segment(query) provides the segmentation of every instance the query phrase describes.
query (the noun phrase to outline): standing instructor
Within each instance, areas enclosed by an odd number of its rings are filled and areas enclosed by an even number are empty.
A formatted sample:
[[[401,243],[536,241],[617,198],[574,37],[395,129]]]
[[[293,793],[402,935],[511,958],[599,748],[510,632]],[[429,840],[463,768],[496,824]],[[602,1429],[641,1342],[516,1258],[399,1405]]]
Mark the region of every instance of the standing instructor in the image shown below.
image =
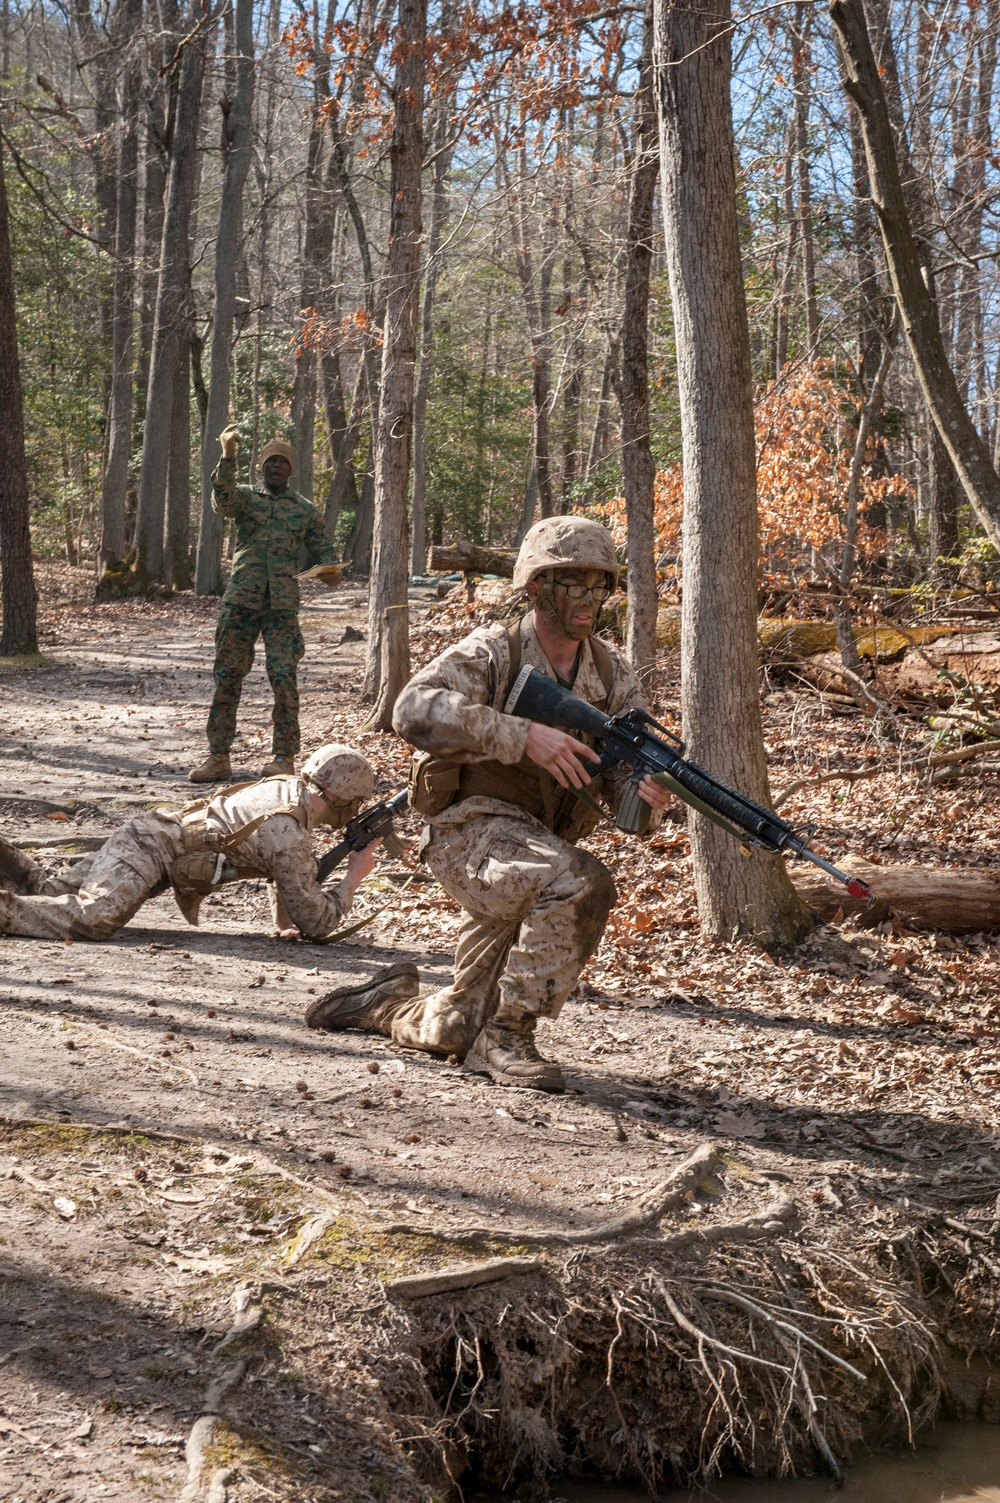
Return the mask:
[[[300,599],[296,573],[300,567],[333,562],[333,546],[324,539],[322,516],[314,505],[287,485],[295,465],[295,450],[282,440],[273,440],[262,449],[259,464],[263,484],[236,484],[236,455],[241,436],[233,424],[220,435],[222,456],[213,474],[213,510],[236,525],[233,571],[223,599],[216,632],[215,691],[207,725],[209,756],[188,775],[193,783],[212,783],[231,778],[230,757],[243,681],[253,664],[255,643],[263,636],[266,668],[274,696],[272,758],[261,770],[261,776],[292,775],[300,741],[297,666],[305,651],[298,619]]]

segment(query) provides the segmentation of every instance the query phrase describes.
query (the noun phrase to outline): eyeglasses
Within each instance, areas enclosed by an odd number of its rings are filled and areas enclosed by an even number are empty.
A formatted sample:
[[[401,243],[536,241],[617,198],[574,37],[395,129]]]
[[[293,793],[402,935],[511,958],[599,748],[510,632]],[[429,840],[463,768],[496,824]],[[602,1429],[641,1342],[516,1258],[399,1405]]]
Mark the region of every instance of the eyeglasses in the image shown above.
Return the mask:
[[[552,583],[565,590],[568,598],[571,602],[578,603],[589,597],[597,604],[603,603],[611,594],[611,589],[607,584],[594,586],[589,586],[576,582],[568,582],[554,579]]]

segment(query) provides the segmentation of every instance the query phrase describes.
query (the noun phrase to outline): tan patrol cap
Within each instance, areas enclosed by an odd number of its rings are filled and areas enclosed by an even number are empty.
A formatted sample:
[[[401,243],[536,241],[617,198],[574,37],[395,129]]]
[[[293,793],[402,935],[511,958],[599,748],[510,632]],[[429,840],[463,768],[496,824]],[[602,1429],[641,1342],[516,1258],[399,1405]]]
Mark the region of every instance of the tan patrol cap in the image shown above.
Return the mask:
[[[331,743],[322,746],[314,751],[302,766],[300,775],[331,798],[347,801],[356,799],[367,800],[374,794],[375,780],[372,766],[363,755],[347,744]]]
[[[289,444],[280,439],[272,439],[264,448],[259,457],[258,464],[261,469],[268,458],[275,457],[284,458],[289,464],[293,472],[295,468],[295,451]]]
[[[531,579],[545,570],[555,568],[602,569],[611,576],[612,586],[617,585],[620,569],[610,531],[597,521],[579,516],[560,515],[543,519],[534,524],[525,535],[514,565],[513,586],[516,591],[524,590]]]

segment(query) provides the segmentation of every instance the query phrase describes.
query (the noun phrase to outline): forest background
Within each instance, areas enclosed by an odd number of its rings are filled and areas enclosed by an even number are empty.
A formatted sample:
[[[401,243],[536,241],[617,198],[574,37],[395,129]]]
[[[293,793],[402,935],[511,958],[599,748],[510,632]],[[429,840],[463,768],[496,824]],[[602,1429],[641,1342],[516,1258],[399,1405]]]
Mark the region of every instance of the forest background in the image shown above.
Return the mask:
[[[408,669],[407,579],[424,574],[428,544],[514,549],[535,517],[583,510],[613,527],[628,563],[627,650],[643,674],[654,669],[658,604],[685,597],[682,712],[690,741],[710,748],[716,768],[759,798],[768,796],[752,664],[758,609],[832,617],[850,691],[869,712],[878,704],[855,632],[900,588],[918,612],[943,584],[992,591],[1000,527],[1000,360],[996,238],[1000,159],[994,149],[999,16],[979,3],[787,2],[732,15],[727,4],[543,0],[533,8],[403,0],[284,4],[72,0],[70,7],[4,1],[0,14],[5,191],[0,228],[9,229],[15,330],[0,328],[5,650],[32,645],[27,516],[33,550],[92,565],[97,599],[177,589],[220,595],[226,577],[224,527],[210,507],[220,428],[238,422],[247,473],[272,435],[289,437],[299,453],[293,484],[323,508],[328,540],[371,583],[365,684],[369,728],[384,727]],[[785,884],[750,930],[794,936],[806,922]],[[753,904],[734,867],[719,933]],[[708,845],[694,866],[719,865]]]
[[[396,8],[387,0],[293,7],[111,3],[4,3],[0,60],[33,535],[37,552],[114,565],[135,541],[158,290],[175,373],[157,490],[141,526],[148,579],[190,588],[219,419],[240,422],[247,466],[274,433],[289,436],[301,455],[295,485],[325,510],[328,534],[363,573],[370,561],[374,472],[365,356],[379,356],[386,290]],[[621,522],[623,349],[630,192],[643,164],[636,102],[644,32],[642,7],[551,0],[529,11],[489,5],[472,13],[448,1],[430,14],[422,117],[423,197],[420,342],[414,410],[411,571],[423,573],[426,544],[460,537],[491,546],[514,547],[535,514],[593,508]],[[758,405],[759,491],[765,567],[797,578],[842,543],[857,415],[892,316],[856,115],[844,92],[826,8],[793,2],[736,19],[733,76],[741,239]],[[918,240],[930,264],[945,344],[973,419],[993,453],[1000,443],[995,79],[999,17],[978,3],[880,5],[871,8],[892,42]],[[860,542],[868,566],[901,582],[921,576],[935,558],[984,553],[951,466],[934,437],[905,349],[891,368],[866,459]],[[652,214],[649,316],[650,435],[657,476],[658,565],[665,577],[677,570],[679,424],[672,320],[659,213]],[[232,361],[232,390],[203,437],[219,337]],[[204,558],[199,590],[219,590],[218,572]],[[129,388],[114,394],[116,359]]]

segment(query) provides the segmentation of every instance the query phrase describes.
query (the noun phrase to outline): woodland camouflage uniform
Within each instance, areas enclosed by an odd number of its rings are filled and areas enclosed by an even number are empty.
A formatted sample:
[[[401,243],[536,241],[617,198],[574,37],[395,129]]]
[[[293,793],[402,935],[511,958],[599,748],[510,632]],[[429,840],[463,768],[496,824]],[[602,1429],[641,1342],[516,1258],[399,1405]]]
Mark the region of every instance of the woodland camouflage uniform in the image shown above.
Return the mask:
[[[98,851],[49,878],[38,865],[0,839],[0,870],[16,876],[17,892],[0,889],[0,933],[47,939],[106,940],[130,920],[146,900],[172,888],[185,916],[196,922],[199,897],[210,888],[218,856],[223,854],[242,876],[265,878],[271,883],[272,912],[287,916],[306,939],[323,939],[337,928],[354,895],[347,883],[319,887],[311,837],[314,819],[307,783],[300,778],[275,777],[229,791],[176,812],[153,811],[136,816],[119,827]],[[191,868],[191,857],[202,870],[201,879]]]
[[[301,568],[334,561],[334,548],[324,539],[322,515],[307,499],[287,487],[276,492],[262,481],[254,486],[236,484],[237,459],[222,457],[213,475],[213,507],[217,513],[235,523],[235,551],[233,572],[223,600],[216,633],[215,691],[206,729],[211,755],[227,755],[233,742],[243,680],[253,665],[256,640],[263,635],[267,673],[274,695],[272,753],[275,759],[292,759],[300,748],[297,666],[305,651],[298,619],[300,596],[295,573]]]

